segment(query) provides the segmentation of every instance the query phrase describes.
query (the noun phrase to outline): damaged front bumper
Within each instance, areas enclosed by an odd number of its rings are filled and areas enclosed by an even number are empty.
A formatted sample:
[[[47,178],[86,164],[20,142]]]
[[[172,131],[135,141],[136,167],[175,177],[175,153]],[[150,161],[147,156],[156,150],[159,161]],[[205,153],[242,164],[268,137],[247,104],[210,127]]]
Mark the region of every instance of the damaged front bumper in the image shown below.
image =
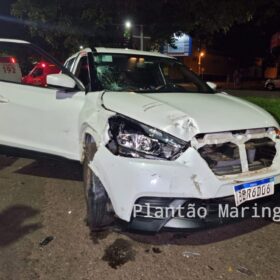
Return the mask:
[[[192,144],[180,157],[173,161],[123,157],[112,154],[106,147],[101,145],[95,155],[94,160],[90,163],[90,167],[99,178],[104,186],[111,200],[115,213],[120,219],[130,223],[131,228],[153,231],[157,231],[163,228],[198,228],[213,224],[219,224],[232,221],[232,219],[221,220],[212,209],[213,203],[222,202],[231,205],[234,192],[234,186],[267,178],[274,178],[275,185],[280,184],[280,144],[271,131],[262,129],[260,130],[250,130],[240,133],[228,133],[212,134],[193,139]],[[132,217],[135,204],[145,198],[148,198],[165,202],[168,207],[171,202],[184,208],[189,202],[197,201],[199,205],[204,204],[212,211],[203,219],[184,219],[176,217],[161,219],[146,218],[141,216]],[[212,156],[213,150],[217,145],[221,154],[218,158]],[[215,160],[219,160],[220,156],[222,163],[212,165]],[[239,168],[233,169],[227,167],[236,164]],[[263,201],[270,201],[271,197]]]

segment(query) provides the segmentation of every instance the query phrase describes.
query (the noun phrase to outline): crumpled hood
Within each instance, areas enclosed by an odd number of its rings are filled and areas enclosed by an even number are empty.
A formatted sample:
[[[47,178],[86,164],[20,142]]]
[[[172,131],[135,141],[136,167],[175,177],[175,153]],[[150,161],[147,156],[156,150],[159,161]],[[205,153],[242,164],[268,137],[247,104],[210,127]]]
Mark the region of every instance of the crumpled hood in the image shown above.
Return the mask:
[[[103,96],[103,103],[106,108],[164,131],[184,140],[189,141],[195,134],[202,133],[208,133],[237,130],[277,126],[279,125],[271,115],[261,108],[253,104],[248,102],[223,93],[215,94],[183,93],[162,93],[142,94],[131,92],[105,92]]]

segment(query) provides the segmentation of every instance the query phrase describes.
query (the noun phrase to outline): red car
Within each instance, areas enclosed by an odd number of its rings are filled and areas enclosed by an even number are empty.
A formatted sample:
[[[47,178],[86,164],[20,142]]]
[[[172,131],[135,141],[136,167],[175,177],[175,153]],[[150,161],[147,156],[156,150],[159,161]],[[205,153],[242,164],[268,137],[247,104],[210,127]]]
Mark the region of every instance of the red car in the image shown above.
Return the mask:
[[[46,62],[40,61],[42,62],[37,63],[36,65],[31,71],[28,75],[22,78],[22,83],[27,84],[35,85],[44,87],[47,86],[46,77],[51,74],[56,74],[60,72],[60,70],[56,65]]]

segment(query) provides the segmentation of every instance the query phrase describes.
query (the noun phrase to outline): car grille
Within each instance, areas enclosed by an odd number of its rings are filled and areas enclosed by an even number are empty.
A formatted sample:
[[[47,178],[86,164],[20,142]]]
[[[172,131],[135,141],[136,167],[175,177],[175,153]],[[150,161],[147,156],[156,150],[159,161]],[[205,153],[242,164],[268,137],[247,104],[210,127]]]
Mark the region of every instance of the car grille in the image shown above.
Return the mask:
[[[241,167],[241,163],[240,159],[238,146],[236,144],[228,142],[228,143],[209,145],[204,146],[198,150],[202,157],[205,159],[209,166],[216,175],[232,174],[236,174],[240,173],[242,169]]]
[[[261,169],[267,167],[271,166],[276,153],[275,143],[269,138],[260,138],[262,139],[257,139],[251,140],[245,143],[246,150],[249,168],[249,171],[253,171]]]
[[[228,143],[205,145],[198,149],[198,151],[202,157],[207,163],[213,172],[215,174],[219,176],[228,175],[232,175],[242,173],[242,163],[241,163],[239,146],[231,142],[226,142]],[[263,137],[265,138],[252,139],[246,142],[245,141],[245,146],[247,158],[248,168],[249,171],[256,171],[271,166],[274,158],[276,154],[275,142],[267,137]]]
[[[155,216],[155,213],[161,208],[163,209],[168,207],[173,200],[172,198],[167,198],[149,197],[142,197],[135,202],[135,205],[137,205],[141,207],[141,212],[139,212],[137,213],[137,217],[146,217],[147,215],[150,216]]]
[[[163,210],[159,212],[163,214],[163,219],[166,218],[165,211],[167,209],[175,202],[178,201],[177,207],[180,205],[181,211],[181,215],[187,217],[188,211],[194,211],[194,213],[198,213],[199,210],[202,206],[207,212],[207,216],[218,215],[220,207],[221,209],[228,205],[230,207],[236,207],[234,195],[225,197],[209,199],[185,198],[173,198],[151,197],[142,197],[138,199],[134,204],[138,206],[142,206],[142,211],[136,215],[137,218],[143,219],[144,222],[146,218],[161,219],[154,214],[161,209]],[[261,198],[243,203],[238,209],[245,207],[251,208],[257,206],[273,205],[279,207],[280,203],[280,188],[276,186],[274,195]],[[179,217],[175,207],[173,205],[173,209],[175,210],[173,217]],[[149,211],[147,208],[147,203],[149,206]],[[194,219],[198,219],[195,216]]]

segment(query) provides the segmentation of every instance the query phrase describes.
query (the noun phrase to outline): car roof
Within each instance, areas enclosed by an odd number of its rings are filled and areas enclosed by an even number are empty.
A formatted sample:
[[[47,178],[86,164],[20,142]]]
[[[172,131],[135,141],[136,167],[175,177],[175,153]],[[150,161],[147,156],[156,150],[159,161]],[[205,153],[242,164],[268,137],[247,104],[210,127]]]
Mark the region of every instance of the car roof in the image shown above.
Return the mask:
[[[31,44],[29,42],[21,40],[12,39],[0,38],[0,42],[5,42],[16,43],[27,44]]]
[[[174,58],[160,53],[158,52],[153,52],[143,51],[132,49],[124,48],[112,48],[98,47],[94,49],[96,49],[97,53],[107,53],[124,54],[136,55],[149,56],[154,56],[168,58]]]
[[[133,49],[113,48],[98,47],[94,49],[97,51],[95,52],[102,54],[102,53],[107,54],[127,54],[131,55],[150,56],[154,56],[158,57],[176,59],[173,57],[162,54],[158,52],[154,52],[142,51]],[[69,57],[66,61],[68,61],[73,58],[74,58],[78,55],[84,52],[89,52],[93,51],[89,48],[86,48],[76,53]]]

